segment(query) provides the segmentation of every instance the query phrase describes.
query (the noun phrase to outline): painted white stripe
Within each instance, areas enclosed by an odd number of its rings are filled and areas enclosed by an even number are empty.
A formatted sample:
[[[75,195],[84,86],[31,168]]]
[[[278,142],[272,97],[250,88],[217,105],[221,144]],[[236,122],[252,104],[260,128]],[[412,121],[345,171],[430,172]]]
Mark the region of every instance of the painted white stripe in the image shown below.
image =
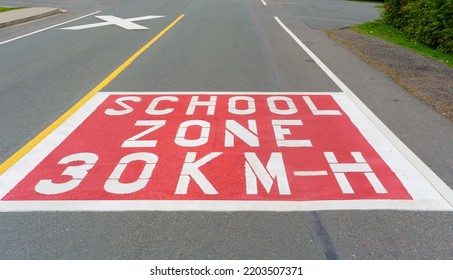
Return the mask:
[[[366,163],[366,161],[363,156],[362,153],[358,152],[353,152],[351,153],[357,163]]]
[[[267,6],[267,3],[263,0],[260,1],[262,2],[264,6]]]
[[[294,171],[294,175],[297,176],[324,176],[328,175],[327,171],[323,171],[325,170],[321,171]]]
[[[401,200],[357,200],[353,201],[349,200],[345,201],[280,201],[196,201],[142,200],[136,200],[132,201],[0,201],[0,212],[18,212],[41,211],[107,211],[111,212],[118,211],[276,211],[280,212],[293,211],[341,210],[385,209],[394,210],[432,210],[453,211],[453,209],[446,201],[432,200],[413,201]]]
[[[82,25],[68,27],[62,28],[60,29],[64,30],[80,30],[97,27],[108,26],[113,24],[110,22],[99,22],[101,23],[97,23]]]
[[[319,110],[315,105],[309,96],[303,96],[303,98],[314,115],[342,115],[340,111],[336,110]]]
[[[354,194],[354,191],[351,186],[344,173],[334,173],[334,175],[341,189],[344,194]]]
[[[137,21],[141,21],[145,20],[161,18],[165,17],[167,16],[157,15],[150,15],[146,16],[143,16],[131,18],[127,19],[127,21],[131,21],[133,22]]]
[[[316,63],[330,78],[343,92],[351,92],[349,88],[327,67],[306,45],[287,27],[282,23],[278,17],[274,17],[275,19],[280,25],[295,41]]]
[[[324,155],[326,159],[328,162],[329,163],[338,163],[338,161],[333,152],[324,152]]]
[[[15,41],[32,35],[45,31],[58,27],[71,22],[76,21],[83,18],[88,17],[101,12],[102,11],[98,11],[91,13],[74,19],[58,24],[52,26],[36,31],[20,36],[12,39],[1,42],[0,41],[0,45],[1,45]]]
[[[383,194],[384,194],[388,193],[384,186],[382,184],[374,173],[365,173],[365,175],[369,181],[372,185],[376,193]]]
[[[166,16],[157,16],[153,15],[124,19],[115,16],[109,15],[103,16],[95,16],[98,18],[106,22],[95,23],[69,27],[61,28],[63,30],[80,30],[92,28],[105,26],[112,25],[116,25],[129,30],[145,30],[149,29],[149,28],[133,23],[135,21],[140,21],[144,20],[161,18]]]
[[[135,23],[131,21],[127,20],[115,16],[109,15],[105,15],[107,16],[95,16],[98,18],[102,20],[106,21],[110,23],[121,27],[128,30],[145,30],[150,28],[143,26],[142,26]]]
[[[116,92],[102,92],[111,95],[125,95],[129,96],[134,95],[161,95],[165,94],[165,96],[174,95],[219,95],[217,96],[228,95],[249,96],[258,95],[281,96],[279,95],[288,96],[312,96],[310,95],[317,96],[325,96],[346,95],[342,92],[188,92],[190,91],[182,92],[141,92],[121,91]]]
[[[335,164],[330,164],[330,166],[333,172],[341,172],[345,173],[358,172],[362,172],[360,173],[367,172],[372,172],[372,170],[368,164],[364,163],[333,163]]]

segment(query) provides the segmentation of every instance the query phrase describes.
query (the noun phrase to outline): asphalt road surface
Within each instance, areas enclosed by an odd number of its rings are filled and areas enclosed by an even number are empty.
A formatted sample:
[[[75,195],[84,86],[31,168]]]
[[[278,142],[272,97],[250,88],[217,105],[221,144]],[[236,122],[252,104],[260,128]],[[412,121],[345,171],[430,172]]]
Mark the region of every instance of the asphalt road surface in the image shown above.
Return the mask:
[[[249,0],[140,0],[132,1],[5,1],[4,6],[52,6],[70,10],[66,14],[0,30],[0,161],[2,165],[1,183],[14,181],[16,177],[31,175],[7,190],[0,185],[0,259],[453,259],[453,247],[451,240],[453,229],[452,199],[453,173],[453,124],[403,89],[382,73],[372,68],[328,38],[324,29],[346,27],[377,18],[378,12],[373,4],[338,0],[305,1]],[[111,174],[117,163],[99,164],[103,159],[88,160],[94,153],[77,156],[91,167],[77,174],[77,185],[66,192],[52,188],[68,179],[45,180],[68,170],[57,166],[37,165],[33,148],[42,140],[38,135],[49,136],[44,152],[51,155],[47,160],[91,146],[107,154],[115,154],[108,144],[116,141],[114,136],[104,136],[110,129],[122,137],[123,146],[155,147],[145,135],[123,142],[132,135],[113,120],[83,115],[81,129],[67,132],[60,147],[52,146],[69,116],[99,105],[102,110],[130,116],[130,107],[137,115],[140,108],[171,116],[163,120],[180,135],[147,134],[163,137],[158,143],[171,142],[187,147],[191,145],[196,153],[178,154],[180,147],[155,148],[161,161],[149,157],[146,165],[159,185],[178,184],[177,194],[150,194],[152,203],[133,204],[146,201],[146,194],[126,198],[131,204],[122,202],[121,183],[118,178],[111,179],[110,194],[81,191],[85,179],[95,180]],[[336,155],[346,153],[348,163],[357,163],[368,176],[346,175],[350,179],[371,181],[375,192],[352,193],[342,177],[351,165],[340,167],[329,153],[319,154],[327,170],[295,170],[291,164],[298,156],[287,145],[309,156],[309,148],[350,139],[363,141],[363,136],[355,136],[357,126],[368,142],[360,142],[365,159],[349,150],[347,141],[337,146]],[[291,162],[285,169],[304,181],[316,176],[337,182],[343,188],[325,193],[313,180],[311,189],[287,203],[289,189],[279,165],[279,152]],[[247,195],[253,195],[254,185],[259,194],[257,203],[248,203],[245,197],[219,191],[222,180],[241,183],[247,179]],[[245,164],[223,159],[236,151],[227,145],[240,148],[239,133],[243,142],[260,141],[261,147],[248,154]],[[316,112],[329,119],[340,113],[338,124],[344,125],[344,132],[323,140],[305,135],[324,135],[319,131],[339,128],[327,121],[310,126]],[[191,109],[184,104],[196,95],[204,102],[217,95],[216,113],[209,114],[209,104],[193,106],[198,123],[183,122]],[[241,124],[224,127],[230,112],[257,112],[258,129],[244,116],[237,116]],[[213,203],[200,203],[214,188],[224,196]],[[425,177],[414,183],[415,191],[401,188],[398,180],[412,182],[420,173]],[[203,137],[188,136],[189,126],[200,126]],[[159,133],[161,123],[135,123],[129,125],[154,127],[153,133]],[[234,131],[236,142],[224,140],[220,130]],[[163,98],[152,107],[150,93]],[[293,118],[293,110],[304,111],[300,121]],[[279,120],[265,127],[264,122],[277,115]],[[417,189],[427,181],[432,188],[427,191]],[[298,160],[317,163],[321,159],[306,157]],[[246,178],[237,179],[234,173],[245,170]],[[284,147],[269,150],[271,140]],[[304,135],[296,134],[299,126],[308,127]],[[267,204],[265,188],[274,203]],[[367,155],[376,155],[380,154],[366,163]],[[29,184],[38,180],[43,188]],[[213,155],[202,164],[202,156]],[[373,172],[384,184],[375,182]],[[165,17],[136,19],[152,15]],[[174,199],[184,193],[191,197]],[[175,155],[175,163],[165,153]],[[292,188],[296,179],[290,178],[289,184]],[[279,181],[267,185],[266,179]],[[115,96],[125,97],[122,104]],[[377,172],[374,166],[385,166]],[[14,40],[36,31],[40,32]],[[206,171],[210,165],[215,172]],[[82,198],[85,204],[76,204]]]

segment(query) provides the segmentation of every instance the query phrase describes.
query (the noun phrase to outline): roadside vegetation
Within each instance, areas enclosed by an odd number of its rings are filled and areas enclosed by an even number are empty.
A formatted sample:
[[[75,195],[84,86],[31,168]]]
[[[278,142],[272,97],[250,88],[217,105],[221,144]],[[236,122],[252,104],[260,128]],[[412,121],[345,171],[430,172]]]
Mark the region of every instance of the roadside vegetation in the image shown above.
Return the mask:
[[[0,12],[4,12],[17,9],[20,9],[20,7],[0,7]]]
[[[382,8],[381,17],[379,20],[362,24],[355,27],[355,29],[367,34],[385,39],[395,43],[409,48],[424,55],[431,57],[453,67],[453,0],[385,0]]]

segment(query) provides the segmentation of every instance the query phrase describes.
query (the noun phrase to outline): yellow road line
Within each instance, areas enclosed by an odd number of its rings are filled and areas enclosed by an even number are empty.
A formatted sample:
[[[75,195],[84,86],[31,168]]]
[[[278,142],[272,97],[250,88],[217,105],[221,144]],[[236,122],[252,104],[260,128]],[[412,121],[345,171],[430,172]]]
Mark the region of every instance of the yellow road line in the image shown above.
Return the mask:
[[[2,174],[18,161],[53,131],[63,123],[97,93],[105,87],[112,81],[122,72],[135,60],[152,45],[164,35],[168,31],[178,23],[185,15],[182,14],[146,44],[128,59],[96,86],[86,95],[54,122],[45,129],[0,165],[0,175]]]

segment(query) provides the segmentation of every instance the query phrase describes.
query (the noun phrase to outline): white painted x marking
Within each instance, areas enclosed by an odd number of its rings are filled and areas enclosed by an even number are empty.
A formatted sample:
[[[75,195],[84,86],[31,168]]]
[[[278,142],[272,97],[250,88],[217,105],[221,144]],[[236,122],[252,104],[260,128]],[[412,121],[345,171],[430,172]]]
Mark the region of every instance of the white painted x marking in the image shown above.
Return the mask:
[[[95,16],[98,18],[105,21],[105,22],[91,24],[81,25],[70,27],[60,28],[66,30],[81,30],[85,29],[98,27],[112,25],[116,25],[128,30],[146,30],[150,28],[133,23],[137,21],[160,18],[165,17],[166,16],[159,16],[151,15],[139,17],[124,19],[115,16],[109,15],[104,16]]]

